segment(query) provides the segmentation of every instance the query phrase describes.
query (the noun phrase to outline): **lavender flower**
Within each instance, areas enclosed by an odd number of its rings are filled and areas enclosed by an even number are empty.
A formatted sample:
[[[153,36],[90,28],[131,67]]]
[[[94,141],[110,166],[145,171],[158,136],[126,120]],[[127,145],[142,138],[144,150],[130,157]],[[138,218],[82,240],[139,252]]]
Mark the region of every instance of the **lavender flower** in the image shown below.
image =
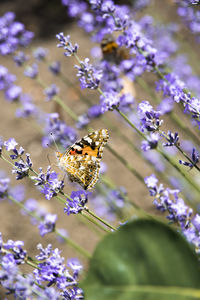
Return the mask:
[[[16,65],[20,67],[24,65],[24,64],[29,58],[23,51],[19,51],[16,55],[13,56],[13,59],[16,64]]]
[[[52,249],[52,245],[50,244],[48,244],[46,248],[43,248],[42,244],[38,244],[37,247],[37,248],[40,252],[40,254],[38,255],[36,255],[36,259],[38,260],[42,260],[41,261],[46,259],[50,256]]]
[[[46,124],[44,130],[45,135],[42,140],[42,145],[43,147],[47,147],[49,145],[53,142],[51,135],[51,133],[53,134],[54,138],[55,141],[61,143],[61,144],[65,149],[68,147],[77,140],[77,134],[75,130],[71,127],[66,125],[67,124],[63,121],[59,120],[59,116],[57,113],[54,113],[46,115],[45,120]]]
[[[188,240],[190,242],[194,244],[198,253],[200,252],[200,232],[199,230],[200,218],[199,214],[193,215],[193,210],[184,203],[183,199],[178,196],[180,190],[172,190],[168,188],[165,189],[162,184],[158,185],[158,180],[154,174],[150,176],[145,178],[145,182],[149,190],[150,195],[154,197],[154,201],[153,202],[159,211],[164,212],[168,212],[167,218],[172,222],[179,225],[181,230]]]
[[[48,54],[48,50],[42,47],[39,47],[33,51],[33,54],[34,58],[38,60],[39,61],[43,61],[47,55]]]
[[[49,69],[54,75],[58,75],[60,72],[61,65],[59,61],[54,61],[56,62],[53,62],[50,64]]]
[[[113,91],[109,91],[111,92],[105,92],[103,96],[102,94],[100,97],[101,111],[103,113],[113,109],[119,106],[120,102],[120,97],[119,99],[118,93],[117,93]]]
[[[76,67],[78,70],[77,77],[78,75],[81,84],[81,88],[97,89],[99,87],[100,81],[102,77],[102,71],[97,69],[91,64],[89,62],[89,58],[85,58],[85,60],[84,61],[80,61],[80,65],[75,65],[75,69]]]
[[[32,66],[27,66],[24,72],[24,75],[28,77],[33,79],[37,77],[38,73],[38,66],[35,62]]]
[[[22,88],[19,86],[13,85],[9,87],[5,92],[5,98],[10,102],[16,101],[19,100],[20,97],[22,92]]]
[[[5,90],[11,86],[16,79],[16,76],[8,72],[8,69],[6,68],[2,65],[0,65],[0,90]]]
[[[51,84],[49,87],[45,88],[44,93],[46,96],[45,101],[49,101],[52,100],[53,97],[59,93],[59,89],[55,84]]]
[[[177,145],[179,146],[179,137],[178,132],[175,132],[174,134],[170,131],[168,131],[167,138],[168,142],[167,143],[163,143],[164,148],[165,147]]]
[[[101,106],[97,104],[98,105],[94,105],[89,108],[87,114],[90,119],[96,118],[100,116],[102,114],[101,107]]]
[[[4,16],[0,17],[0,25],[1,23],[0,30],[0,37],[1,35],[0,44],[0,54],[2,55],[6,55],[14,53],[20,46],[24,47],[28,45],[31,41],[34,35],[32,32],[28,31],[25,30],[25,26],[22,23],[15,21],[15,14],[12,12],[7,12]]]
[[[64,186],[64,182],[63,180],[61,181],[58,180],[58,175],[55,171],[51,171],[51,167],[50,165],[47,169],[47,171],[45,174],[42,170],[42,168],[38,169],[40,170],[40,174],[39,172],[38,176],[32,176],[31,178],[36,181],[35,185],[38,186],[42,186],[41,192],[44,194],[46,199],[49,200],[63,190]]]
[[[20,102],[21,106],[17,108],[17,109],[15,114],[17,118],[26,118],[32,116],[37,116],[39,112],[38,108],[34,105],[32,98],[28,95],[27,94],[23,94],[21,95],[20,96]]]
[[[159,129],[159,128],[163,122],[163,121],[159,119],[160,115],[160,113],[159,111],[155,111],[148,101],[143,101],[138,105],[138,109],[137,109],[141,123],[141,130],[144,131],[144,129],[151,132],[151,131],[155,131]]]
[[[90,120],[89,119],[87,115],[88,114],[84,114],[78,117],[78,121],[76,123],[76,127],[79,129],[81,129],[88,125]]]
[[[176,0],[176,2],[178,5],[177,14],[181,17],[183,21],[189,29],[193,34],[197,35],[197,40],[199,43],[200,31],[200,14],[199,10],[195,10],[195,5],[199,5],[199,0],[193,0],[189,1],[184,0],[180,1],[181,0]]]
[[[26,257],[27,252],[21,248],[23,247],[21,246],[24,246],[24,242],[20,241],[13,242],[15,241],[12,240],[8,240],[7,243],[4,243],[4,249],[8,250],[12,250],[13,257],[14,257],[16,264],[20,264],[24,263],[24,260]]]
[[[70,198],[71,196],[72,200],[68,199],[67,198],[66,208],[64,208],[64,212],[68,214],[67,215],[73,214],[77,214],[81,212],[84,208],[84,207],[88,200],[88,195],[91,194],[91,193],[84,190],[79,190],[81,191],[74,191],[72,192]]]
[[[14,138],[10,138],[9,140],[4,142],[4,146],[5,146],[7,151],[15,150],[17,145],[19,144],[15,141],[15,139]]]
[[[150,133],[150,137],[149,135],[148,140],[142,141],[141,148],[143,151],[147,151],[151,149],[155,149],[157,147],[158,143],[160,137],[158,133]]]
[[[73,46],[70,40],[70,36],[69,35],[65,36],[64,35],[62,32],[56,35],[57,39],[61,42],[56,46],[60,48],[65,48],[63,49],[67,51],[65,53],[64,51],[64,55],[68,57],[73,55],[78,52],[77,51],[79,47],[77,43],[76,42],[74,46]]]
[[[13,174],[17,174],[16,176],[16,180],[20,180],[29,175],[29,171],[32,167],[32,163],[30,159],[30,154],[26,153],[26,161],[25,161],[22,159],[21,159],[17,162],[15,162],[15,166],[12,171]]]
[[[179,160],[179,163],[189,167],[191,170],[199,161],[199,154],[195,148],[192,149],[192,153],[191,157],[192,163],[191,162],[187,162],[182,160]]]
[[[39,284],[44,284],[50,286],[54,283],[61,291],[62,289],[62,293],[66,292],[67,293],[70,286],[73,290],[73,288],[77,287],[77,273],[75,274],[76,278],[72,275],[70,275],[70,274],[66,267],[63,263],[64,262],[64,258],[60,256],[60,252],[58,249],[52,250],[50,246],[51,245],[48,245],[47,250],[43,249],[41,245],[39,245],[39,249],[43,252],[40,255],[40,259],[46,257],[44,261],[39,263],[38,266],[39,268],[34,270],[34,275],[36,279]],[[44,253],[46,253],[45,257],[44,254]]]
[[[40,233],[42,237],[46,235],[46,234],[54,231],[55,227],[55,223],[57,219],[57,215],[53,214],[47,214],[44,219],[39,225],[39,227]]]

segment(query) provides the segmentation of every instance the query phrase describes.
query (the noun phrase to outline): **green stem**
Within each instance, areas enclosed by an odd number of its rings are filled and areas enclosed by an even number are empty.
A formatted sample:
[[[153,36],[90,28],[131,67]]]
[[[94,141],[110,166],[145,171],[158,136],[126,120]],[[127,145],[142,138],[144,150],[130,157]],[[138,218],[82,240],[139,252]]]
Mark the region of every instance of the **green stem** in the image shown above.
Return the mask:
[[[92,216],[98,220],[112,230],[116,231],[117,229],[107,222],[98,216],[87,207],[85,207],[85,211]]]
[[[94,218],[92,218],[83,212],[86,210],[82,210],[84,211],[81,211],[81,215],[85,217],[87,219],[92,223],[99,227],[104,231],[107,233],[110,233],[110,231],[106,229],[103,225],[99,224]]]
[[[124,165],[140,182],[145,185],[143,176],[135,169],[125,160],[123,156],[122,156],[113,149],[115,148],[113,148],[109,145],[107,145],[107,149]]]
[[[89,259],[91,259],[91,257],[92,257],[90,253],[76,243],[71,239],[62,235],[57,229],[53,230],[55,231],[55,233],[63,239],[65,240],[65,242],[75,249],[84,256]]]

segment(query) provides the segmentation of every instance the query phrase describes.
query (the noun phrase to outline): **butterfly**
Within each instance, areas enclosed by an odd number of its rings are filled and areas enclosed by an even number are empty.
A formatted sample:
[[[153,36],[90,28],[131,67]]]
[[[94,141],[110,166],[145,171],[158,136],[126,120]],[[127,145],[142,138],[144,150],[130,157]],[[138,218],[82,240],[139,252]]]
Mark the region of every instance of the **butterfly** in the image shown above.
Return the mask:
[[[69,179],[73,182],[77,182],[86,190],[93,188],[97,181],[99,177],[100,163],[102,156],[104,147],[107,142],[109,137],[107,129],[100,129],[89,134],[78,141],[68,148],[65,153],[58,152],[57,150],[56,154],[58,161],[58,166],[62,169],[68,173]]]

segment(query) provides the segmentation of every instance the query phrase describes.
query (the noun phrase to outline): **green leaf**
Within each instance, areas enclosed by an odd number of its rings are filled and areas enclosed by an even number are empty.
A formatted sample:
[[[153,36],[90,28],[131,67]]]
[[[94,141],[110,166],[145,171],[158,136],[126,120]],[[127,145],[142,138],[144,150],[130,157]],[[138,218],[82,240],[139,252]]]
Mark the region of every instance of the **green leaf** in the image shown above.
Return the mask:
[[[178,300],[186,300],[200,299],[200,270],[198,261],[196,255],[191,247],[181,235],[168,226],[158,222],[150,220],[135,220],[123,226],[116,232],[107,235],[99,244],[92,258],[87,276],[85,280],[80,284],[84,291],[86,300]]]

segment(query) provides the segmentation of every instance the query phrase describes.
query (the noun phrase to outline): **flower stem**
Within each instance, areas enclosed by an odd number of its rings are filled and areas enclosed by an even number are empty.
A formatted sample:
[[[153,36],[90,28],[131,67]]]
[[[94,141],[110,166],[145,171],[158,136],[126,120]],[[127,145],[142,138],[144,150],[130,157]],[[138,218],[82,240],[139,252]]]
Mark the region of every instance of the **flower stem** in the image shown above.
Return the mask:
[[[85,207],[85,211],[92,216],[98,220],[112,230],[116,231],[117,229],[110,224],[109,223],[98,216],[87,207]]]

